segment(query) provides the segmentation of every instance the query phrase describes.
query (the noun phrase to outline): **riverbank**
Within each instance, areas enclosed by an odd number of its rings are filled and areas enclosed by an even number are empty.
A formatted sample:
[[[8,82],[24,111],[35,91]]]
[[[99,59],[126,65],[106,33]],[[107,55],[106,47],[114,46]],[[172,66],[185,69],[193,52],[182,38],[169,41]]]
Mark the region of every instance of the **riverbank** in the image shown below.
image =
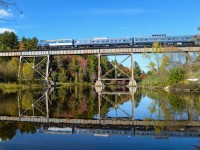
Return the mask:
[[[45,86],[43,85],[35,84],[27,85],[15,83],[0,83],[0,90],[7,93],[15,92],[25,90],[31,89],[42,88]]]
[[[180,83],[173,85],[169,86],[169,90],[171,91],[175,91],[173,90],[177,91],[192,92],[200,92],[200,83],[198,82],[182,82],[184,83]]]
[[[177,91],[178,93],[178,91],[187,92],[200,92],[200,83],[198,82],[190,82],[186,81],[184,82],[183,82],[171,85],[164,86],[163,84],[163,86],[155,85],[141,85],[141,87],[149,89],[161,89],[167,91],[173,92]]]

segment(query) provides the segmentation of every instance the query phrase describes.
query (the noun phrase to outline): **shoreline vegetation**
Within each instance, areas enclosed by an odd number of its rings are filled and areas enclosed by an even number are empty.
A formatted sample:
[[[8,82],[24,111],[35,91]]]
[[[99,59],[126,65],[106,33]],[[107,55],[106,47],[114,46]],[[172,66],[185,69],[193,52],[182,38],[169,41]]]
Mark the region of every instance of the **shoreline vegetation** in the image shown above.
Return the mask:
[[[183,82],[175,84],[169,86],[151,85],[146,85],[140,84],[137,86],[146,89],[163,90],[170,92],[196,92],[200,93],[200,83],[198,82],[194,82],[186,81],[184,82]],[[44,84],[33,84],[33,83],[28,85],[24,84],[20,84],[15,82],[16,83],[0,83],[0,90],[3,92],[14,92],[23,90],[38,89],[43,89],[48,87]],[[93,83],[87,83],[89,82],[81,83],[70,83],[66,82],[66,83],[61,82],[57,82],[55,86],[53,86],[59,89],[62,88],[66,88],[70,86],[92,86],[95,84]],[[115,84],[114,84],[115,86],[117,85]],[[111,84],[110,86],[112,86]]]
[[[182,82],[170,85],[161,84],[161,85],[144,84],[140,85],[141,87],[149,89],[160,89],[171,92],[200,92],[200,82],[198,81],[199,82],[186,81],[182,81]]]

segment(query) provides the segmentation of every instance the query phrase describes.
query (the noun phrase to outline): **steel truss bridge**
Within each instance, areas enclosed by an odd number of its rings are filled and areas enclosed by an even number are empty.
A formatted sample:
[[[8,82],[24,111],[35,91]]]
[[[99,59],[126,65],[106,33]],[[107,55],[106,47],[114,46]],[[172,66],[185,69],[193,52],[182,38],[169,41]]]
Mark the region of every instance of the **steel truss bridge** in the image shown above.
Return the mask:
[[[120,80],[124,80],[129,81],[129,87],[136,86],[136,83],[134,79],[134,71],[133,73],[134,66],[134,62],[133,55],[137,53],[151,53],[155,52],[155,48],[136,48],[126,47],[128,48],[123,47],[117,48],[95,48],[75,49],[77,48],[71,49],[64,49],[60,50],[60,49],[39,50],[35,50],[11,51],[1,51],[0,53],[0,57],[20,57],[19,69],[18,74],[18,79],[21,80],[26,80],[26,79],[22,77],[22,73],[21,68],[24,62],[32,66],[33,70],[37,72],[46,83],[50,84],[49,79],[50,72],[49,68],[50,64],[51,61],[50,56],[64,55],[98,55],[98,78],[96,82],[95,86],[100,87],[104,86],[104,85],[103,81]],[[119,64],[118,65],[116,60],[115,63],[110,64],[114,67],[113,68],[107,72],[103,75],[102,76],[101,67],[101,60],[104,59],[104,56],[115,56],[115,60],[117,55],[126,55],[127,57]],[[165,47],[160,50],[163,53],[179,53],[200,52],[200,47]],[[129,75],[121,70],[118,66],[127,60],[127,59],[131,59],[131,75]],[[125,76],[127,77],[122,79],[120,78],[113,78],[115,79],[106,78],[106,75],[112,71],[119,72]],[[45,70],[45,71],[41,69],[41,64],[45,62],[46,65]],[[40,61],[36,61],[39,57]]]

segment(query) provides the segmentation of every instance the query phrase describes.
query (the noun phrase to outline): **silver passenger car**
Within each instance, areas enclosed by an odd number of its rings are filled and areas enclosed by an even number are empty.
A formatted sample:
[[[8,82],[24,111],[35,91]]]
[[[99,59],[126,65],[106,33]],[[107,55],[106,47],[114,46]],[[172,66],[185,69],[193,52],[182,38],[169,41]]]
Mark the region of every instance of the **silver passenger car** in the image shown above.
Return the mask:
[[[131,38],[95,38],[91,39],[82,39],[74,40],[74,47],[108,47],[115,46],[120,47],[125,46],[129,46],[133,45],[133,42]]]
[[[195,40],[193,35],[189,35],[175,36],[158,35],[152,35],[152,36],[136,37],[134,37],[134,45],[135,47],[140,46],[150,46],[150,47],[152,46],[154,42],[158,42],[160,44],[164,46],[181,46],[196,45]]]

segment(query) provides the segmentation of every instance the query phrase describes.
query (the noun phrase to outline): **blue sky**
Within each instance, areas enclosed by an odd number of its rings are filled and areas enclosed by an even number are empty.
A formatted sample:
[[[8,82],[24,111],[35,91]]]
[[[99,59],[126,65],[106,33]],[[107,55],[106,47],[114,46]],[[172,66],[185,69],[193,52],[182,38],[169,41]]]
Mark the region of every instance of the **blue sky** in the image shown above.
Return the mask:
[[[44,39],[69,38],[75,38],[73,39],[82,38],[105,37],[122,37],[143,36],[155,34],[180,35],[193,34],[197,34],[197,27],[200,26],[200,0],[56,0],[58,1],[50,0],[16,0],[17,6],[23,13],[21,14],[16,7],[10,7],[7,9],[4,8],[0,9],[0,19],[8,19],[14,21],[0,21],[0,33],[6,30],[15,31],[19,38],[19,40],[22,36],[29,37],[37,37],[39,40]]]

